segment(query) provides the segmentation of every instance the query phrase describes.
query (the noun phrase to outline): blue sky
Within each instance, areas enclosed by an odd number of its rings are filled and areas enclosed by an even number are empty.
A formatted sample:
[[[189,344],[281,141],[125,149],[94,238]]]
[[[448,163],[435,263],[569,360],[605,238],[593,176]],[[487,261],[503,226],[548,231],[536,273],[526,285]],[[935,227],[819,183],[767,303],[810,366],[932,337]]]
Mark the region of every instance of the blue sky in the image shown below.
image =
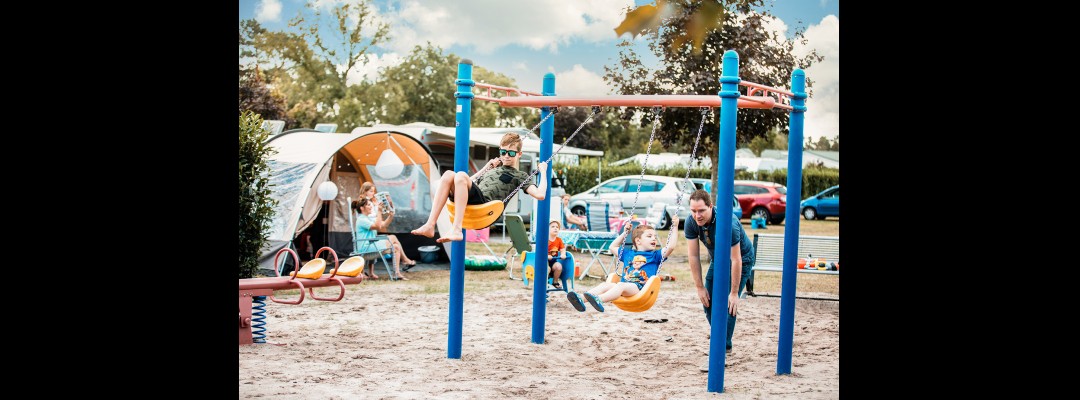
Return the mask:
[[[609,89],[602,79],[604,65],[614,64],[619,50],[616,46],[622,39],[615,36],[614,29],[622,20],[626,6],[650,4],[649,0],[372,0],[378,10],[378,17],[391,25],[391,42],[371,53],[377,57],[350,72],[350,80],[373,79],[378,67],[395,64],[415,46],[430,41],[450,53],[473,60],[474,64],[513,77],[521,90],[540,91],[543,74],[555,72],[558,95],[605,95]],[[807,75],[815,81],[814,97],[808,100],[805,133],[807,137],[834,136],[839,133],[839,0],[774,0],[771,9],[778,19],[770,26],[789,35],[797,28],[807,28],[808,48],[816,49],[827,58],[807,70]],[[256,19],[269,30],[288,30],[287,22],[304,9],[305,0],[239,0],[239,19]],[[342,0],[315,0],[320,7],[332,7]],[[649,56],[643,40],[639,40],[639,55]],[[806,52],[807,48],[797,48],[796,52]]]

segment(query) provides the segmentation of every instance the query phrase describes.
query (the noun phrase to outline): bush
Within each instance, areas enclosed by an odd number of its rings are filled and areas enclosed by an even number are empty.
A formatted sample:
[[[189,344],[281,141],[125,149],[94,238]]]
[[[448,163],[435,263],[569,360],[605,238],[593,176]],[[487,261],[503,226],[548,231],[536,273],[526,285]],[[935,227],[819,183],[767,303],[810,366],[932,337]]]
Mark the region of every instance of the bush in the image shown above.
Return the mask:
[[[275,151],[266,143],[269,133],[261,127],[263,122],[259,115],[246,110],[239,117],[239,272],[239,280],[253,277],[258,267],[258,260],[266,240],[266,232],[270,227],[273,210],[277,202],[270,197],[269,178],[270,171],[268,161],[269,157]]]

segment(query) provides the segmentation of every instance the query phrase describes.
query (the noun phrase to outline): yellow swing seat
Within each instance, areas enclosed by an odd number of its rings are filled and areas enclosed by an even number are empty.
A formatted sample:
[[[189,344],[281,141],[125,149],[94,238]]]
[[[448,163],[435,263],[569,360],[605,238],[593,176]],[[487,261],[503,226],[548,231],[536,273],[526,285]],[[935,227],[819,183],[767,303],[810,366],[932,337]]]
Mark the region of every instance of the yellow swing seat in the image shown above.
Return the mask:
[[[621,297],[611,302],[621,310],[629,312],[642,312],[650,309],[657,299],[660,290],[661,280],[656,275],[648,279],[641,290],[633,296],[627,297]],[[608,275],[607,281],[611,283],[616,283],[620,281],[620,276],[614,273]]]
[[[473,205],[466,205],[464,216],[462,223],[462,228],[474,230],[486,228],[494,224],[504,211],[504,203],[499,200],[493,200],[483,204]],[[446,205],[450,220],[453,224],[455,216],[455,205],[453,201],[447,200]]]

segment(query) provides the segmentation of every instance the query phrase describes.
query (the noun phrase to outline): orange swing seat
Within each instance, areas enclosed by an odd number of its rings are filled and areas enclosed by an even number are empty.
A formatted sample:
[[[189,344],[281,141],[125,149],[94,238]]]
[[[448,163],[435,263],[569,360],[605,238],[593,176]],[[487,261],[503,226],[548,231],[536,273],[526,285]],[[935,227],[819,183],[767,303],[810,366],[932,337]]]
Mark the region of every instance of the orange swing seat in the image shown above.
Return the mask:
[[[499,200],[493,200],[483,204],[473,205],[467,205],[465,211],[462,223],[463,228],[472,230],[483,229],[488,227],[495,223],[502,214],[504,210],[504,203]],[[446,206],[450,220],[453,224],[455,217],[455,205],[453,201],[447,199]]]
[[[642,312],[650,309],[657,299],[660,290],[661,280],[656,275],[648,279],[641,290],[635,295],[628,297],[621,297],[611,302],[621,310],[629,312]],[[616,283],[620,281],[620,276],[614,273],[608,275],[607,281],[611,283]]]

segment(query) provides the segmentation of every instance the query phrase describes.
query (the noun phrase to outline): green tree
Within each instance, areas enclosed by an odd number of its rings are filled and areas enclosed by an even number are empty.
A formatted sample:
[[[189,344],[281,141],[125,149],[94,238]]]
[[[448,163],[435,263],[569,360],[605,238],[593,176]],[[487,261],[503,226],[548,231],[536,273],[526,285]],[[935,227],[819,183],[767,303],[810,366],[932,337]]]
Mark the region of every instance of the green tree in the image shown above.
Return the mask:
[[[765,138],[761,137],[754,137],[750,142],[748,146],[753,152],[755,156],[760,157],[763,150],[768,147],[768,142]]]
[[[787,150],[789,145],[788,140],[788,134],[781,132],[779,128],[773,128],[768,133],[768,141],[770,144],[772,149],[783,150]]]
[[[336,69],[337,87],[344,95],[344,90],[347,86],[348,75],[358,63],[369,61],[367,53],[371,48],[389,40],[390,25],[375,18],[373,8],[368,0],[358,0],[354,3],[344,2],[330,10],[332,17],[328,25],[318,2],[309,2],[304,5],[313,12],[313,17],[306,17],[301,12],[289,22],[289,26],[300,29],[304,38],[310,43],[317,57]],[[370,31],[370,37],[365,37],[364,29]]]
[[[264,83],[257,65],[254,69],[240,68],[239,85],[239,115],[246,111],[251,111],[259,115],[264,119],[284,120],[288,126],[290,118],[286,117],[286,101],[284,96],[277,90]]]
[[[374,18],[374,9],[368,0],[339,4],[326,15],[317,3],[306,3],[311,15],[306,17],[302,11],[288,23],[296,32],[278,32],[265,30],[254,20],[240,21],[240,57],[267,66],[266,71],[270,81],[282,91],[288,101],[288,114],[302,126],[311,127],[318,122],[333,122],[338,124],[340,130],[348,131],[362,123],[355,113],[342,115],[341,106],[354,107],[359,95],[366,93],[365,85],[348,85],[349,75],[355,66],[368,60],[368,51],[389,40],[389,24],[380,22]]]
[[[807,136],[804,148],[806,150],[836,151],[839,151],[839,139],[838,135],[834,140],[830,140],[824,136],[819,136],[817,142],[813,141],[812,137]]]
[[[699,0],[683,2],[665,2],[671,9],[670,14],[659,19],[654,29],[645,31],[649,50],[661,61],[657,70],[646,68],[628,40],[622,42],[618,62],[612,66],[605,66],[605,79],[621,94],[717,94],[720,90],[719,78],[722,74],[722,57],[725,50],[732,49],[740,55],[740,79],[783,89],[789,86],[791,72],[796,68],[806,68],[824,58],[813,52],[803,58],[793,55],[794,43],[805,42],[802,29],[797,30],[792,41],[765,28],[766,18],[772,17],[762,0],[730,1]],[[670,151],[690,152],[701,118],[700,110],[690,108],[666,108],[660,117],[662,125],[658,134],[661,144]],[[787,129],[788,115],[786,111],[742,109],[738,114],[737,143],[750,143],[754,137],[764,136],[772,128]],[[706,121],[699,154],[707,154],[712,161],[714,185],[717,179],[718,116],[713,109]],[[706,27],[701,39],[701,51],[697,52],[689,39],[693,39],[685,28],[689,24]],[[650,110],[641,119],[642,125],[651,124],[655,117]],[[628,107],[622,116],[628,120],[637,110]],[[722,6],[722,11],[711,10],[714,4]],[[715,19],[701,20],[711,15]]]
[[[268,158],[275,152],[267,142],[269,133],[262,128],[262,118],[250,111],[243,111],[239,117],[239,186],[239,279],[251,278],[257,270],[259,257],[267,238],[276,201],[270,197],[269,170]]]
[[[415,46],[411,53],[398,65],[382,69],[378,80],[372,84],[356,85],[349,88],[357,93],[349,96],[349,100],[340,103],[342,117],[356,119],[358,126],[380,123],[403,124],[419,121],[442,126],[454,126],[456,99],[452,96],[456,89],[457,68],[461,58],[453,54],[445,54],[441,48],[428,43],[424,46]],[[488,101],[473,101],[472,125],[480,127],[500,127],[521,126],[534,111],[526,108],[505,108]],[[515,86],[514,80],[504,75],[473,65],[473,81],[508,87]]]

